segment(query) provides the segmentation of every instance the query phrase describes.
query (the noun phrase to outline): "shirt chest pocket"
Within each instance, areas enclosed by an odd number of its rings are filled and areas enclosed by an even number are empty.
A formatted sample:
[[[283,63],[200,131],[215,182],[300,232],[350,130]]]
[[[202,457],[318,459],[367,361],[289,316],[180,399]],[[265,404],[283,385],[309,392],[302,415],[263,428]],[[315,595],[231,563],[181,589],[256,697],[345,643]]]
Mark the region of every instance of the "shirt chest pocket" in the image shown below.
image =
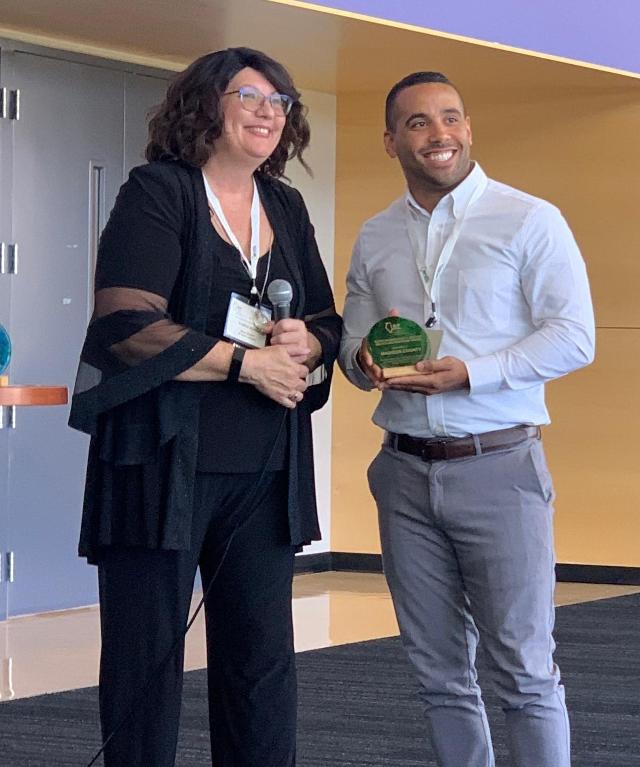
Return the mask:
[[[458,274],[458,327],[467,332],[477,332],[486,333],[488,328],[499,330],[511,320],[515,285],[515,276],[508,269],[486,268],[461,269]]]

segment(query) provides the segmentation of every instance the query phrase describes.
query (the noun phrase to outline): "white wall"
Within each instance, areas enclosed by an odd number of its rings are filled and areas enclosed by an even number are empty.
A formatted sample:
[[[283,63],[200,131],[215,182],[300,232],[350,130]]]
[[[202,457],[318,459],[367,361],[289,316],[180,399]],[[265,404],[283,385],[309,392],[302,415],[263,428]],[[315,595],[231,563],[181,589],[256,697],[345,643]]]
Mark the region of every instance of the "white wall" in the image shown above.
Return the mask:
[[[330,279],[333,283],[335,206],[336,124],[336,96],[312,91],[304,91],[301,98],[309,109],[308,117],[311,128],[311,144],[304,156],[314,173],[312,178],[297,161],[290,162],[286,172],[292,183],[303,195],[316,231],[317,242]],[[331,417],[332,407],[330,399],[323,409],[313,415],[317,502],[323,539],[304,549],[304,554],[330,551],[331,499]]]

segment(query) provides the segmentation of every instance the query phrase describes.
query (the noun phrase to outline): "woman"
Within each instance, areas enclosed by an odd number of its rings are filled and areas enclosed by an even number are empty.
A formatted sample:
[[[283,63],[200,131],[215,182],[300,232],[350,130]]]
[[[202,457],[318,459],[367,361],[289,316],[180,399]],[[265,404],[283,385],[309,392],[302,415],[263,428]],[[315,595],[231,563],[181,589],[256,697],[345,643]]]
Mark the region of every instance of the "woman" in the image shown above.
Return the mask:
[[[291,616],[291,586],[295,548],[319,537],[314,494],[310,414],[326,402],[341,325],[300,193],[280,181],[288,158],[301,157],[310,137],[300,98],[285,68],[260,52],[237,47],[203,56],[175,79],[150,124],[147,165],[133,170],[120,192],[100,244],[96,275],[95,311],[83,350],[70,424],[92,435],[79,554],[98,565],[102,632],[100,703],[104,739],[119,727],[104,751],[106,767],[160,767],[174,765],[181,693],[184,632],[196,568],[200,566],[205,596],[212,762],[217,767],[282,767],[295,764],[295,676]],[[268,286],[277,278],[292,285],[291,319],[269,320]],[[324,369],[317,385],[307,385],[309,372]]]

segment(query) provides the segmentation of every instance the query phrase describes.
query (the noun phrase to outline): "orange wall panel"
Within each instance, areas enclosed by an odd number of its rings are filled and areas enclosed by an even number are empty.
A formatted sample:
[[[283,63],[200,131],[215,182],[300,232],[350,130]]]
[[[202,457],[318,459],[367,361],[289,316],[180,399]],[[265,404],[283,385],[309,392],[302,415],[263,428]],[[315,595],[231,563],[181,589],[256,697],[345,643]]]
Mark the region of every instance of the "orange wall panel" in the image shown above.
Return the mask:
[[[640,432],[640,409],[637,402],[640,389],[640,330],[604,330],[597,332],[597,360],[592,366],[548,385],[547,398],[553,417],[553,424],[545,430],[544,443],[557,494],[556,509],[556,541],[559,562],[640,567],[640,444],[637,436]]]

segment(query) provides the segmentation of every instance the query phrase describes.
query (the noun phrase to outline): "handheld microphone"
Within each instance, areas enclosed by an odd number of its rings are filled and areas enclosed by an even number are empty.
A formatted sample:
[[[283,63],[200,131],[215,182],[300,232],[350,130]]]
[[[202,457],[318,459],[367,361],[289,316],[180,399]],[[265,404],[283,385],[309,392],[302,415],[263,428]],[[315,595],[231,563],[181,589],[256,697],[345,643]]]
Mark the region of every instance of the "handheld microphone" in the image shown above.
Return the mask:
[[[292,285],[287,281],[282,279],[275,279],[268,285],[267,294],[269,299],[273,307],[273,318],[276,322],[290,317],[290,306],[293,295]]]

